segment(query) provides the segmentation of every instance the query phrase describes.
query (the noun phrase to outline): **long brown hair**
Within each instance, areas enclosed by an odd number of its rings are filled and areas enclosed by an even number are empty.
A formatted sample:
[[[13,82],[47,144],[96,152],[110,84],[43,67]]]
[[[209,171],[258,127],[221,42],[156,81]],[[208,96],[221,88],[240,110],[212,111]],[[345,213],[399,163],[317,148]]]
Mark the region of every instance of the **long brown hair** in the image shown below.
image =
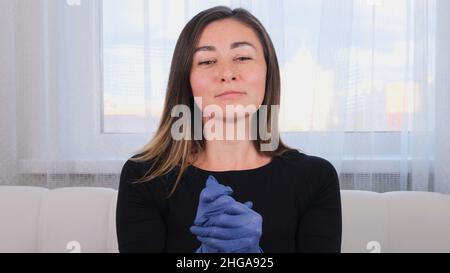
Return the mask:
[[[271,157],[280,155],[291,149],[280,140],[278,130],[272,130],[271,125],[272,110],[271,105],[280,105],[280,73],[277,58],[273,44],[267,32],[259,20],[246,10],[242,8],[231,9],[225,6],[216,6],[199,13],[186,24],[179,37],[173,54],[163,110],[158,129],[150,142],[140,149],[139,154],[129,159],[136,162],[151,161],[151,166],[145,175],[136,182],[146,182],[168,173],[174,169],[179,168],[177,177],[169,196],[173,193],[185,170],[192,163],[190,159],[205,149],[205,140],[193,140],[195,138],[176,140],[171,137],[171,128],[177,118],[171,116],[172,109],[177,105],[187,105],[193,114],[195,105],[190,82],[191,67],[195,48],[205,27],[213,21],[230,18],[245,24],[253,29],[262,45],[267,66],[265,93],[262,105],[267,105],[267,124],[257,125],[267,127],[271,134],[277,134],[278,146],[274,151],[261,151],[260,147],[264,143],[268,143],[258,136],[253,142],[259,153]],[[189,134],[193,135],[193,125],[191,121]],[[274,122],[279,122],[277,114]]]

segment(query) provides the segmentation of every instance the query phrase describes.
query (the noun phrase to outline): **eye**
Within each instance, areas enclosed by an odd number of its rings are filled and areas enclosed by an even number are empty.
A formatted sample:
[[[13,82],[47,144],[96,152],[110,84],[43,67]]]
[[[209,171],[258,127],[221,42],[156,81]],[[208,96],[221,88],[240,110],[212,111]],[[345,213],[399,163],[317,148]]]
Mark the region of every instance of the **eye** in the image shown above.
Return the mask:
[[[216,61],[210,60],[207,61],[199,62],[198,65],[209,65],[214,63]]]
[[[253,58],[247,57],[239,57],[237,58],[239,61],[243,61],[250,60]]]

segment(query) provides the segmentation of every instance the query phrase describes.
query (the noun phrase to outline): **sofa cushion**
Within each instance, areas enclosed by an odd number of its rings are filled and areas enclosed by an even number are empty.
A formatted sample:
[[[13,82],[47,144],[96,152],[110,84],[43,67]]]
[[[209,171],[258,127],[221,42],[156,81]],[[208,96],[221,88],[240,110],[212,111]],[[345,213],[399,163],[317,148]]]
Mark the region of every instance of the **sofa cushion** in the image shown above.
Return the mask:
[[[79,243],[81,252],[104,252],[114,250],[111,239],[116,236],[114,227],[116,195],[115,190],[106,188],[82,187],[76,187],[72,188],[62,188],[49,191],[42,202],[40,225],[39,226],[39,252],[69,252],[68,244],[73,241],[74,246]]]
[[[38,229],[41,205],[43,197],[49,190],[44,188],[23,186],[24,187],[10,186],[0,186],[0,217],[1,221],[0,228],[0,252],[37,252],[38,248]]]
[[[450,252],[450,197],[444,194],[425,192],[391,192],[382,194],[385,198],[388,204],[389,210],[388,221],[389,249],[386,251],[393,252]]]

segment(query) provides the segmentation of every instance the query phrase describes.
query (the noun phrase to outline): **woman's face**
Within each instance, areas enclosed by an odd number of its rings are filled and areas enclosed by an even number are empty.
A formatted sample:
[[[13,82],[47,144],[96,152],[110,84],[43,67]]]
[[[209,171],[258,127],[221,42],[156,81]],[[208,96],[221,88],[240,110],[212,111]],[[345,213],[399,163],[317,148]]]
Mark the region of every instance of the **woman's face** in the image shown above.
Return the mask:
[[[226,105],[241,105],[245,107],[253,105],[257,110],[264,99],[267,67],[265,62],[263,48],[258,38],[253,29],[244,24],[232,19],[222,19],[224,20],[215,21],[206,26],[202,33],[194,54],[190,77],[190,81],[194,97],[202,97],[202,110],[209,105],[218,105],[222,110],[225,116]],[[233,92],[228,94],[222,94],[225,92]]]

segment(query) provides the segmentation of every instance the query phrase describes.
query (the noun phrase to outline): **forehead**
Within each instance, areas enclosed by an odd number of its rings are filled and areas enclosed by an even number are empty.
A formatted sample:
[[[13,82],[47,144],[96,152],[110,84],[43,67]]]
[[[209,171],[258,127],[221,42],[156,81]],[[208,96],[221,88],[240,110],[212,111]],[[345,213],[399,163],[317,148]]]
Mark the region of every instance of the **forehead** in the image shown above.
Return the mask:
[[[258,49],[263,48],[254,30],[250,27],[245,24],[233,19],[224,19],[222,20],[214,21],[205,27],[201,35],[197,46],[209,46],[207,45],[218,47],[223,46],[227,48],[225,49],[230,49],[230,45],[238,41],[247,41],[253,45],[259,51]]]

